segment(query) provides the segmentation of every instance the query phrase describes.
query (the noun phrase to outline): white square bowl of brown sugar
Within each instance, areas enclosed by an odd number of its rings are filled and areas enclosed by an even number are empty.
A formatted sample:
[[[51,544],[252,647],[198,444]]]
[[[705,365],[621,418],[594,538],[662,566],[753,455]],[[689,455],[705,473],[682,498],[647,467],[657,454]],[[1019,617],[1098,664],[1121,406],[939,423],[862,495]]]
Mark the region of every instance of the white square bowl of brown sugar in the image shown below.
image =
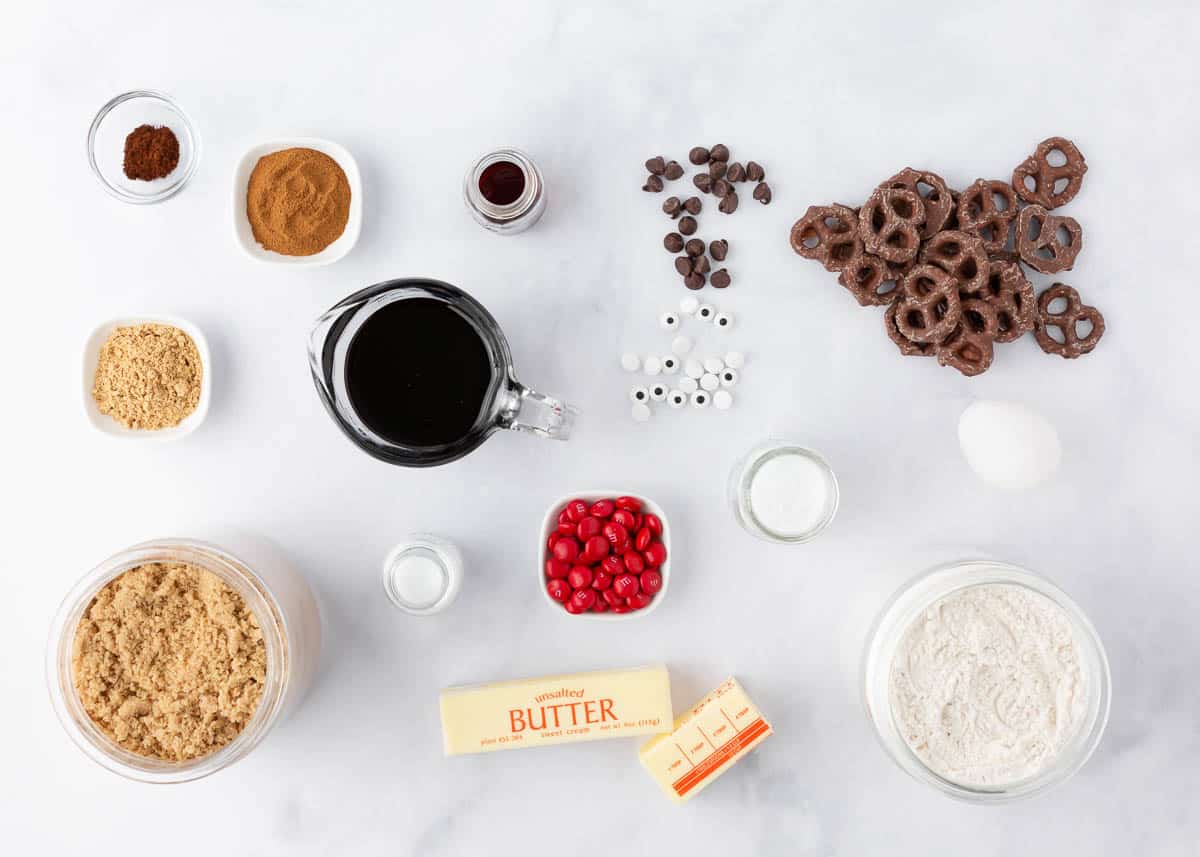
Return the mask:
[[[82,395],[85,413],[92,426],[102,433],[121,439],[148,441],[176,440],[193,432],[205,420],[211,399],[212,375],[211,355],[207,339],[197,326],[182,318],[166,315],[116,317],[100,324],[88,335],[83,352]],[[153,369],[153,380],[160,380],[165,376],[172,388],[146,389],[148,369]],[[102,353],[111,339],[114,343],[106,355],[103,378],[98,378]],[[148,341],[139,346],[132,336],[145,336]],[[171,330],[183,332],[184,338],[171,335]],[[195,350],[187,348],[188,339]]]
[[[311,137],[282,137],[256,144],[243,154],[234,170],[232,194],[233,222],[236,241],[247,255],[261,262],[299,267],[315,267],[334,263],[350,252],[358,241],[362,223],[362,182],[357,162],[347,149],[332,141]],[[254,202],[254,224],[248,202]]]

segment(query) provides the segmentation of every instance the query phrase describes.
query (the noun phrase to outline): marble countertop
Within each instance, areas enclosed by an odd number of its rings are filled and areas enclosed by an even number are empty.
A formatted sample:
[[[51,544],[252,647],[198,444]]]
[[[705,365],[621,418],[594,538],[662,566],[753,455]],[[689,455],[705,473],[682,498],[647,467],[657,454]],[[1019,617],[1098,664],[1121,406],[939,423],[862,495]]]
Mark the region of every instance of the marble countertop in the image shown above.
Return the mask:
[[[20,4],[0,32],[5,330],[1,510],[6,621],[0,625],[0,723],[9,745],[0,776],[0,828],[9,854],[325,855],[602,854],[656,855],[1075,854],[1154,857],[1200,853],[1199,573],[1195,547],[1200,419],[1192,313],[1200,251],[1186,231],[1196,218],[1200,11],[1194,4],[996,3],[549,3],[216,2],[192,6],[124,1]],[[305,705],[245,761],[202,782],[164,789],[123,781],[86,760],[54,721],[42,678],[46,631],[59,599],[83,572],[116,550],[150,537],[252,531],[284,549],[318,589],[328,632],[322,673]],[[1113,666],[1111,725],[1095,757],[1071,782],[1035,800],[1002,807],[965,806],[907,778],[878,747],[860,704],[859,659],[870,620],[896,585],[933,563],[985,555],[1036,568],[1069,591],[1099,628]],[[1103,310],[1109,330],[1095,353],[1072,363],[1043,355],[1030,339],[1001,348],[994,370],[974,380],[895,353],[874,310],[860,309],[821,267],[794,257],[784,236],[808,204],[858,201],[881,179],[909,164],[934,169],[959,188],[980,176],[1005,178],[1044,136],[1073,137],[1091,166],[1071,213],[1084,225],[1087,246],[1067,279]],[[316,315],[353,290],[390,277],[423,273],[468,288],[503,324],[522,380],[581,408],[576,435],[565,445],[502,432],[461,462],[429,472],[392,468],[356,451],[323,413],[305,365],[305,334]],[[632,739],[443,760],[436,693],[450,684],[655,662],[668,663],[679,710],[733,673],[773,721],[777,735],[684,809],[671,807],[639,768]],[[645,425],[630,422],[620,351],[666,349],[655,319],[685,293],[661,247],[661,199],[639,192],[643,159],[720,141],[766,165],[776,200],[721,220],[734,287],[703,294],[738,320],[723,341],[749,354],[734,410],[658,414]],[[534,533],[551,499],[599,483],[649,494],[670,510],[677,547],[670,599],[645,622],[582,625],[549,610],[533,587]],[[289,270],[254,263],[236,248],[231,221],[232,173],[240,154],[262,139],[289,134],[327,136],[352,150],[364,174],[364,224],[358,248],[332,268]],[[105,317],[159,310],[188,317],[210,336],[215,396],[206,424],[179,443],[129,446],[97,434],[80,413],[79,352],[88,330]],[[125,206],[102,193],[82,156],[92,114],[115,93],[145,86],[173,93],[200,129],[204,152],[189,187],[161,206]],[[812,545],[787,548],[757,542],[739,529],[725,502],[726,476],[738,456],[769,435],[794,436],[827,455],[841,479],[842,505],[833,527]],[[979,483],[959,456],[954,429],[964,406],[983,397],[1021,400],[1048,415],[1064,440],[1064,464],[1054,481],[1014,498]],[[526,149],[544,169],[551,203],[537,228],[512,239],[484,233],[462,207],[460,178],[473,158],[500,144]],[[404,617],[384,599],[376,568],[404,532],[436,531],[462,545],[469,566],[461,600],[437,618]]]

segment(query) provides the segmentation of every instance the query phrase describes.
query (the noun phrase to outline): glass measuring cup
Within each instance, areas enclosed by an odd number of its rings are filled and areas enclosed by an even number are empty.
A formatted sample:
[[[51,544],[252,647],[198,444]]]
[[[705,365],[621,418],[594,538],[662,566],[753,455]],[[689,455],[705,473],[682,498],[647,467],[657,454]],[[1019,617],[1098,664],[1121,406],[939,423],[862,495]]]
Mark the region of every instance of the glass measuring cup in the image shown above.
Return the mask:
[[[357,446],[377,458],[398,465],[414,467],[435,466],[451,462],[471,452],[500,427],[560,440],[568,438],[576,410],[560,401],[525,387],[515,376],[508,345],[497,322],[480,303],[456,286],[423,277],[384,281],[348,296],[322,315],[311,330],[309,342],[310,369],[321,400],[335,422]],[[481,345],[487,378],[471,425],[456,436],[434,443],[405,442],[371,425],[355,405],[347,378],[347,367],[355,340],[365,324],[384,308],[395,314],[397,301],[420,300],[413,307],[429,308],[431,300],[442,303],[469,326]],[[430,339],[421,355],[435,372],[441,358],[453,362],[459,354],[439,351],[453,346]],[[438,417],[429,413],[430,402],[396,400],[397,412],[407,411],[414,417]],[[402,369],[395,374],[397,397],[406,385]]]

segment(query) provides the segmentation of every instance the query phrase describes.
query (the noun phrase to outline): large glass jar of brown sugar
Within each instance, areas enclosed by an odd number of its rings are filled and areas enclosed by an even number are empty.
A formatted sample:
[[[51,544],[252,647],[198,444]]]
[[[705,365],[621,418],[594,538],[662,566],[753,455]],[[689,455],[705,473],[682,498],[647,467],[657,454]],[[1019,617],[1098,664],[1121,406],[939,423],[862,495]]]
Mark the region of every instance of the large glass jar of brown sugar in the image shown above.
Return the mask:
[[[104,560],[77,583],[62,602],[51,629],[46,654],[47,681],[54,710],[72,741],[90,758],[111,771],[133,780],[151,783],[182,783],[223,770],[251,753],[299,705],[313,681],[319,666],[322,632],[319,608],[313,590],[293,562],[267,539],[245,533],[221,533],[237,545],[238,556],[209,542],[191,539],[167,538],[135,545]],[[75,671],[76,642],[83,618],[101,591],[126,572],[150,565],[192,566],[211,575],[240,598],[259,626],[265,657],[265,674],[259,699],[249,719],[232,740],[206,754],[175,760],[136,753],[91,715],[79,688]],[[165,700],[162,710],[169,710],[174,700]]]
[[[506,148],[488,153],[477,161],[464,177],[464,200],[473,217],[486,229],[503,234],[519,233],[534,225],[545,211],[546,197],[543,178],[539,169],[526,154],[516,149]]]

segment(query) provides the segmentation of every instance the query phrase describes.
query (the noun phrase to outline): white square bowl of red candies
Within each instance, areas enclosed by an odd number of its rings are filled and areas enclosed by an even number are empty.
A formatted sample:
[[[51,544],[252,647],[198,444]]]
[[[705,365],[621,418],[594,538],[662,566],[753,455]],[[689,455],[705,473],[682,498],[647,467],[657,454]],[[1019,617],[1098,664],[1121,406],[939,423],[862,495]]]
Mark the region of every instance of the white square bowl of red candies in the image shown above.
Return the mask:
[[[658,607],[666,596],[670,575],[670,548],[669,525],[660,506],[647,498],[610,491],[582,491],[557,500],[547,511],[541,530],[539,553],[542,559],[538,571],[539,587],[547,603],[556,609],[588,620],[617,621],[646,615]]]

